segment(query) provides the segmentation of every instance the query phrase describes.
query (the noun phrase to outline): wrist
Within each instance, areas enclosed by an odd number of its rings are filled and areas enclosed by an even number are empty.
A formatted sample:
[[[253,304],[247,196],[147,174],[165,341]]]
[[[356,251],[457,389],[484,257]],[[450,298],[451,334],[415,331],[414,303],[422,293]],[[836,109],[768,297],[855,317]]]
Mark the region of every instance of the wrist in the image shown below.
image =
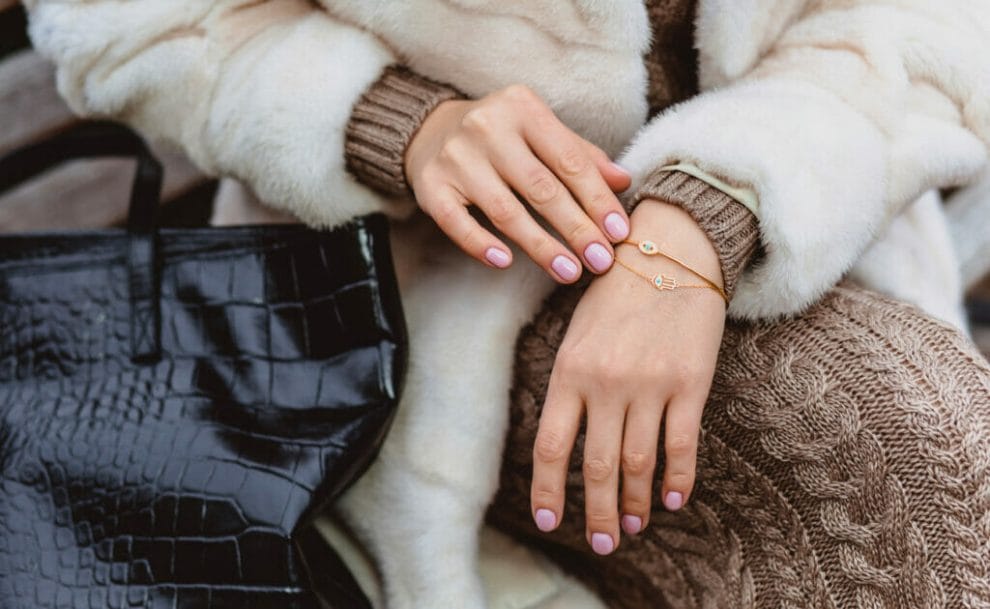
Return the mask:
[[[629,239],[633,241],[648,240],[654,241],[667,251],[690,264],[692,268],[713,281],[720,287],[724,287],[724,283],[720,261],[717,251],[707,234],[695,220],[682,207],[655,199],[644,199],[631,214],[631,233]],[[629,253],[622,251],[629,248],[618,248],[617,254],[628,258]],[[660,259],[653,264],[670,264]]]

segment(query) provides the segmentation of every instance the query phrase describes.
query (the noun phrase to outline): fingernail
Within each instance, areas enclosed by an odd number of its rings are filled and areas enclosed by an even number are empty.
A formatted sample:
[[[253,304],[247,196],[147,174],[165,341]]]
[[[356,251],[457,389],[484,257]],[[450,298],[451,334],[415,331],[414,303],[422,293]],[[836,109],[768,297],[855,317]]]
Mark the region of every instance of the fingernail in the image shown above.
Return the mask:
[[[631,177],[631,173],[626,169],[620,165],[614,162],[610,163],[612,164],[613,168],[627,176]]]
[[[554,513],[547,509],[538,509],[535,514],[535,521],[539,530],[545,532],[551,532],[556,526],[556,517]]]
[[[606,231],[613,240],[618,241],[624,240],[628,237],[630,230],[629,226],[625,219],[617,212],[613,212],[606,217],[604,223]]]
[[[579,276],[579,268],[568,258],[562,255],[556,257],[552,262],[551,267],[556,274],[562,279],[566,281],[573,281]]]
[[[622,529],[629,535],[636,535],[642,530],[642,519],[639,517],[631,515],[624,515],[621,520]]]
[[[678,511],[683,505],[683,497],[682,493],[675,491],[669,491],[664,498],[664,506],[670,511]]]
[[[615,547],[611,536],[603,533],[594,533],[592,536],[592,548],[594,552],[600,555],[607,555],[611,553]]]
[[[499,268],[507,268],[510,263],[510,258],[508,254],[502,250],[494,247],[486,249],[485,256],[486,260],[493,265]]]
[[[584,254],[585,258],[593,270],[599,273],[603,273],[611,267],[613,260],[612,256],[608,250],[602,245],[598,243],[593,243],[586,248]]]

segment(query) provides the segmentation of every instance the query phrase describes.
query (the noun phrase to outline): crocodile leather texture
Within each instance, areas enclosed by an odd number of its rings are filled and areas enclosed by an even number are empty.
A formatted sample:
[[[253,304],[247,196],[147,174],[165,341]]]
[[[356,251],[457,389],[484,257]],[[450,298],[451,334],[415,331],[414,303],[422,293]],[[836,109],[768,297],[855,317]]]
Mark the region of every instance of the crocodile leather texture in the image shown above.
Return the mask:
[[[0,609],[192,609],[308,609],[365,606],[356,595],[352,604],[340,581],[326,581],[333,551],[319,545],[308,525],[367,466],[376,453],[394,413],[406,356],[405,330],[388,244],[388,226],[383,217],[370,217],[331,233],[294,226],[159,230],[152,251],[154,290],[141,285],[141,295],[156,294],[153,307],[140,306],[135,324],[133,235],[126,230],[2,237],[0,245]],[[133,335],[141,324],[159,324],[138,341]],[[311,579],[306,562],[319,561],[319,572]]]

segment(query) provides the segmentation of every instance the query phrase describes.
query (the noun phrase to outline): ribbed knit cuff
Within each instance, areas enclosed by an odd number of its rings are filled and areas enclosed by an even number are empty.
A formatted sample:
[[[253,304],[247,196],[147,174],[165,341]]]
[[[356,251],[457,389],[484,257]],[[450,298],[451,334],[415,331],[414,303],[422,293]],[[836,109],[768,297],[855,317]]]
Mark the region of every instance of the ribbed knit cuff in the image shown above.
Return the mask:
[[[456,89],[424,78],[405,68],[391,65],[354,106],[346,131],[345,153],[348,170],[363,183],[387,194],[396,195],[408,195],[410,190],[404,172],[404,154],[411,140],[429,114],[443,101],[465,97]]]
[[[759,226],[756,217],[749,209],[720,190],[699,179],[682,172],[660,170],[650,175],[631,200],[630,212],[643,199],[654,199],[680,206],[696,221],[711,241],[719,257],[725,291],[731,297],[739,277],[756,252],[759,242]]]

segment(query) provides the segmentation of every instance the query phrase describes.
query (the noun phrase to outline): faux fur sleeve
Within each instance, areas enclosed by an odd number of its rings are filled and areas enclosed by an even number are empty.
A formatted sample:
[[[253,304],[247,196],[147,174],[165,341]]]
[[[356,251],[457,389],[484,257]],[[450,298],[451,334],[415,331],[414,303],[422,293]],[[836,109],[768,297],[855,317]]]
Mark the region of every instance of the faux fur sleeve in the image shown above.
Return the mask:
[[[128,122],[147,136],[180,145],[203,170],[245,180],[264,202],[292,213],[308,224],[327,227],[376,210],[399,214],[412,203],[387,201],[355,180],[345,168],[345,129],[356,101],[394,59],[390,51],[372,35],[336,21],[306,0],[222,0],[206,2],[199,0],[27,0],[31,37],[38,50],[56,63],[60,91],[76,112],[86,116],[108,117]]]
[[[797,313],[833,286],[896,215],[927,189],[966,183],[985,165],[990,134],[990,4],[984,0],[960,0],[934,3],[927,0],[700,0],[697,35],[705,93],[659,116],[640,132],[620,162],[641,182],[659,166],[684,161],[754,190],[759,196],[758,216],[764,256],[741,276],[729,315],[745,318],[764,318]]]

